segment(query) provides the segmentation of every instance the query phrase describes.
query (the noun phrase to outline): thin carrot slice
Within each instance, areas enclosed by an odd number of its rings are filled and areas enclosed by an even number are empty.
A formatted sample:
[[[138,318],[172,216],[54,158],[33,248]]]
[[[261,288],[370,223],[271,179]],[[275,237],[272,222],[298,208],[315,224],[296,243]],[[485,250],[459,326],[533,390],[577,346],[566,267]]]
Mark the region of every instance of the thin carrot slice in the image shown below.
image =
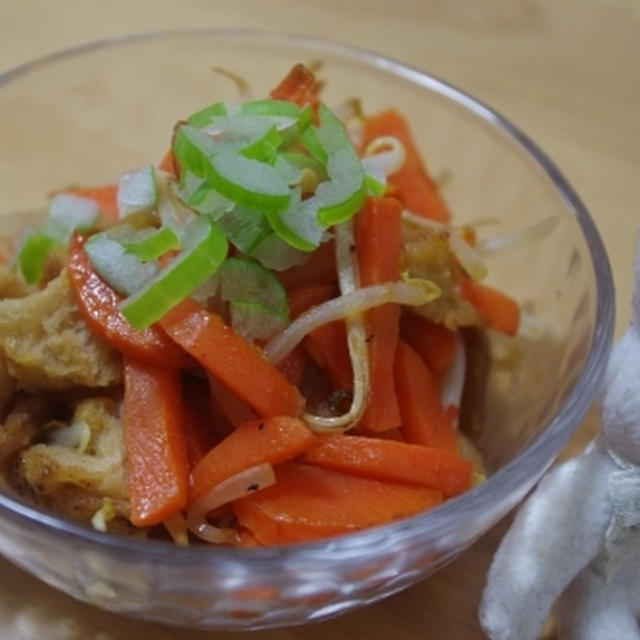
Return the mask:
[[[159,169],[160,169],[173,176],[177,176],[178,174],[177,167],[174,154],[172,150],[173,149],[169,149],[164,156],[159,164]]]
[[[316,92],[317,82],[312,72],[303,65],[299,63],[294,66],[283,79],[270,93],[270,98],[277,100],[285,100],[293,102],[301,106],[308,104],[315,104],[317,100],[315,93]]]
[[[216,443],[218,439],[211,412],[209,395],[206,389],[202,388],[198,381],[191,380],[187,383],[183,382],[183,424],[187,445],[190,468],[194,467],[210,450]]]
[[[433,322],[414,313],[408,312],[402,315],[400,322],[400,328],[402,339],[410,345],[420,355],[434,375],[439,375],[447,369],[453,360],[456,346],[456,333],[439,324]]]
[[[367,406],[359,426],[368,431],[379,432],[399,427],[401,420],[394,386],[393,369],[390,365],[394,358],[399,332],[400,305],[386,304],[368,311],[365,316],[369,360],[370,388]],[[402,246],[401,229],[402,204],[398,201],[390,198],[368,198],[355,220],[355,235],[361,286],[368,286],[397,280],[399,276]]]
[[[211,450],[192,471],[191,499],[195,499],[211,488],[230,477],[246,469],[265,463],[277,464],[295,457],[313,446],[317,443],[317,438],[300,419],[285,416],[275,416],[270,418],[249,421],[241,425]]]
[[[193,365],[193,360],[155,325],[143,331],[134,330],[121,313],[119,307],[122,297],[100,278],[94,270],[84,250],[85,237],[77,235],[70,241],[68,264],[68,273],[79,311],[91,332],[114,349],[133,358],[155,365],[173,368],[183,368]]]
[[[453,425],[441,404],[439,397],[438,386],[429,369],[418,354],[406,343],[399,341],[394,362],[394,371],[396,387],[402,420],[401,429],[406,442],[457,452],[457,441]]]
[[[117,195],[118,185],[110,184],[109,185],[86,187],[75,187],[67,189],[63,192],[93,200],[97,204],[105,218],[111,221],[115,221],[119,219],[119,212],[117,204]]]
[[[314,362],[325,371],[334,389],[351,391],[353,387],[353,372],[348,348],[346,328],[343,321],[334,321],[321,326],[310,333],[305,339],[303,344]]]
[[[493,288],[465,277],[460,284],[460,294],[476,308],[488,323],[491,328],[511,336],[517,333],[520,321],[520,309],[518,303],[505,294]]]
[[[213,375],[209,373],[207,376],[211,395],[229,422],[234,428],[239,426],[245,422],[256,419],[256,415],[241,398],[231,391]]]
[[[435,220],[446,222],[450,217],[448,210],[438,191],[437,187],[426,171],[413,139],[409,126],[404,117],[393,109],[389,109],[365,120],[363,131],[363,141],[364,147],[375,138],[383,136],[393,136],[402,142],[405,148],[406,156],[405,162],[400,169],[389,177],[389,183],[393,190],[393,196],[401,198],[405,206],[413,212]]]
[[[291,384],[263,354],[260,350],[226,325],[219,316],[206,310],[192,299],[185,299],[165,315],[158,323],[172,340],[198,361],[206,369],[251,407],[260,416],[271,416],[282,415],[297,416],[302,412],[304,400],[297,388]]]
[[[310,254],[308,260],[305,264],[289,268],[276,274],[279,279],[285,288],[289,290],[311,283],[322,284],[335,284],[337,281],[337,274],[335,262],[335,254],[334,243],[331,241],[322,244],[314,251]]]
[[[285,544],[319,539],[382,524],[415,514],[438,505],[442,500],[442,493],[429,488],[391,483],[349,475],[294,462],[287,462],[276,467],[276,484],[233,502],[233,510],[241,526],[250,530],[261,545]]]
[[[472,467],[471,463],[448,451],[387,439],[339,434],[321,435],[319,444],[308,451],[301,458],[302,462],[341,472],[379,480],[421,485],[441,491],[445,497],[456,495],[468,489],[470,485]]]
[[[183,408],[179,373],[174,370],[160,368],[125,358],[124,368],[125,386],[123,418],[123,430],[126,449],[130,491],[131,521],[135,526],[148,526],[157,524],[172,516],[186,505],[188,494],[189,464],[187,443],[183,428]]]

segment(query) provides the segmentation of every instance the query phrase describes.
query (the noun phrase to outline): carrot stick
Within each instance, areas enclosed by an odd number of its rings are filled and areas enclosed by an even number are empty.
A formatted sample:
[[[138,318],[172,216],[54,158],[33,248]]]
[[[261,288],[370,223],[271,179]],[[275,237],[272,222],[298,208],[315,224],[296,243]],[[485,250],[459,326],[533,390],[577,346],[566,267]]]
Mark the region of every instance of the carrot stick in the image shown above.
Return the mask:
[[[209,373],[207,376],[211,394],[220,409],[233,427],[237,427],[243,423],[257,418],[256,414],[252,411],[244,401],[231,391],[213,375]]]
[[[434,183],[426,171],[413,139],[411,132],[405,118],[393,109],[389,109],[365,120],[363,132],[363,147],[376,138],[383,136],[392,136],[398,139],[404,145],[406,156],[405,162],[400,169],[389,177],[389,185],[394,189],[393,196],[400,196],[405,206],[413,212],[436,220],[445,222],[449,220],[449,212]]]
[[[400,306],[396,304],[386,304],[368,311],[364,317],[368,343],[370,388],[367,406],[359,426],[369,431],[378,432],[399,427],[401,420],[394,386],[393,369],[390,365],[394,358],[399,331]],[[402,247],[401,228],[402,205],[399,201],[389,198],[368,198],[355,220],[355,235],[361,286],[368,286],[398,280]]]
[[[460,294],[475,307],[488,323],[490,327],[508,335],[513,335],[517,333],[520,321],[520,309],[518,304],[511,298],[505,294],[493,288],[465,277],[460,284]]]
[[[457,452],[457,444],[455,432],[451,421],[442,406],[439,397],[438,386],[427,366],[416,352],[406,343],[399,341],[394,362],[394,373],[402,423],[401,429],[406,442]]]
[[[124,367],[125,387],[123,417],[123,430],[126,449],[130,491],[131,521],[135,526],[148,526],[160,523],[175,514],[186,505],[188,494],[189,463],[186,437],[183,430],[183,408],[179,373],[174,370],[160,368],[125,358]]]
[[[334,321],[321,326],[309,333],[303,343],[308,353],[316,364],[325,371],[334,389],[351,391],[353,387],[353,372],[348,347],[346,329],[344,321]]]
[[[414,349],[423,359],[433,374],[437,376],[446,370],[453,360],[456,344],[456,333],[439,324],[433,322],[414,313],[408,312],[402,315],[400,322],[400,330],[402,339]]]
[[[317,100],[315,93],[317,85],[316,79],[311,71],[301,64],[296,64],[283,79],[270,93],[270,98],[276,100],[285,100],[293,102],[301,106],[308,104],[315,104]]]
[[[233,509],[240,525],[250,530],[261,545],[283,544],[313,540],[378,525],[415,514],[439,504],[443,498],[441,493],[429,488],[391,483],[350,475],[293,462],[287,462],[276,467],[276,484],[233,502]]]
[[[155,325],[143,331],[134,330],[129,323],[120,312],[119,305],[123,298],[101,279],[94,270],[84,250],[85,238],[77,235],[70,241],[68,264],[69,277],[80,314],[93,334],[113,348],[131,357],[158,366],[181,368],[193,365],[193,360]]]
[[[335,284],[337,281],[337,276],[334,251],[334,244],[332,241],[321,244],[315,251],[310,254],[306,263],[277,273],[277,276],[285,288],[289,290],[311,283],[322,284]]]
[[[247,404],[260,416],[286,415],[297,416],[303,411],[304,399],[299,392],[258,349],[226,325],[219,316],[206,310],[192,299],[186,299],[170,311],[159,321],[160,325],[173,340]]]
[[[320,443],[302,455],[301,461],[332,470],[378,480],[420,485],[441,491],[446,498],[455,495],[469,489],[472,470],[472,463],[448,451],[393,440],[340,434],[328,434],[320,437]]]
[[[249,421],[241,425],[211,450],[191,472],[191,499],[195,499],[211,488],[235,474],[259,464],[270,463],[274,465],[295,457],[316,444],[317,438],[300,419],[285,416],[275,416],[269,418]]]
[[[106,219],[112,221],[117,221],[119,218],[119,212],[117,204],[117,195],[118,185],[103,185],[105,186],[83,187],[73,187],[63,192],[93,200],[98,206]]]
[[[201,385],[199,380],[183,380],[183,426],[187,443],[188,455],[191,470],[214,445],[218,439],[210,407],[210,399],[206,388]]]
[[[173,176],[177,176],[178,174],[175,157],[171,148],[165,154],[162,159],[158,168]]]

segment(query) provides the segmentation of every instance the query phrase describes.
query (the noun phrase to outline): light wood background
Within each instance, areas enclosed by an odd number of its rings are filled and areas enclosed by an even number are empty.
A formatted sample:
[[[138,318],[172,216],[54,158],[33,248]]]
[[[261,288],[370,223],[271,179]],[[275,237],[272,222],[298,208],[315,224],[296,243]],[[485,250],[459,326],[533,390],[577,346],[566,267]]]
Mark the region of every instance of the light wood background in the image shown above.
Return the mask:
[[[578,190],[598,225],[611,259],[618,295],[616,328],[618,336],[628,322],[633,250],[640,213],[640,0],[281,0],[0,0],[0,72],[52,50],[111,35],[175,27],[253,27],[312,35],[348,42],[398,58],[456,84],[504,113],[544,148]],[[507,523],[503,522],[481,539],[475,546],[439,574],[388,600],[325,623],[251,635],[256,640],[349,640],[355,638],[407,640],[417,638],[468,640],[484,637],[477,623],[477,606],[490,560]],[[0,560],[0,639],[135,640],[141,638],[211,640],[232,639],[239,635],[183,631],[127,620],[75,602]],[[593,411],[564,454],[577,453],[598,426]]]

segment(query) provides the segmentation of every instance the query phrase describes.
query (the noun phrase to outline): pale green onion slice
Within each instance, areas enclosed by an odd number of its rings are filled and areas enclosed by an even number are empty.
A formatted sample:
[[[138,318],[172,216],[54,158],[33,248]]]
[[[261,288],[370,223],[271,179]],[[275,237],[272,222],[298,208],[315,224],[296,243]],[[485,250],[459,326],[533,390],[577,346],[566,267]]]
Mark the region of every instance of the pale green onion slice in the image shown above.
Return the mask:
[[[288,314],[281,311],[256,302],[245,300],[236,300],[229,303],[231,322],[233,329],[248,340],[265,340],[273,337],[287,326],[289,322]]]
[[[131,295],[148,285],[158,273],[158,265],[154,262],[143,263],[139,256],[128,252],[122,241],[112,238],[108,232],[101,232],[90,237],[85,244],[84,249],[93,267],[100,277],[118,292],[124,295]]]
[[[74,231],[90,229],[98,219],[100,212],[99,207],[93,200],[69,194],[62,193],[54,196],[49,207],[46,220],[41,230],[46,235],[53,239],[57,244],[65,245]]]
[[[235,207],[216,218],[216,222],[225,234],[230,242],[241,251],[248,254],[252,253],[255,247],[266,237],[272,233],[271,228],[268,221],[263,214],[243,207]]]
[[[271,232],[258,241],[249,254],[267,268],[278,271],[283,270],[306,263],[310,257],[308,253],[295,248],[281,239],[277,234]]]
[[[228,247],[227,240],[222,231],[206,216],[199,216],[189,224],[182,239],[183,250],[170,264],[157,274],[148,285],[125,300],[121,306],[122,313],[132,326],[137,329],[145,329],[160,318],[216,272],[226,256]]]
[[[149,262],[155,260],[169,251],[180,248],[180,242],[178,237],[169,227],[163,227],[159,229],[150,229],[149,232],[144,234],[144,237],[140,237],[140,233],[130,241],[123,243],[127,252],[135,255],[140,258],[143,262]]]
[[[53,239],[41,232],[37,231],[27,236],[23,243],[17,258],[17,263],[21,274],[27,284],[37,284],[42,280],[44,269],[44,264],[49,253],[56,243]]]
[[[100,211],[98,205],[92,200],[69,194],[58,194],[51,199],[46,219],[42,227],[26,237],[18,254],[17,261],[21,274],[28,284],[38,284],[42,278],[46,259],[53,247],[66,244],[74,231],[82,231],[90,229],[98,219]]]
[[[286,316],[287,312],[287,293],[283,286],[275,275],[256,261],[248,259],[235,257],[229,257],[223,262],[218,272],[220,280],[220,293],[225,301],[249,301],[260,304],[278,311]]]
[[[278,363],[309,333],[320,326],[333,321],[347,318],[384,304],[391,303],[409,306],[420,306],[432,301],[440,295],[440,290],[432,281],[421,279],[412,279],[405,281],[385,283],[362,288],[330,300],[307,311],[294,320],[285,331],[267,344],[264,352],[272,362]]]
[[[157,192],[155,174],[155,169],[151,165],[125,174],[119,180],[116,199],[119,212],[121,218],[133,213],[149,211],[155,207],[157,199]]]

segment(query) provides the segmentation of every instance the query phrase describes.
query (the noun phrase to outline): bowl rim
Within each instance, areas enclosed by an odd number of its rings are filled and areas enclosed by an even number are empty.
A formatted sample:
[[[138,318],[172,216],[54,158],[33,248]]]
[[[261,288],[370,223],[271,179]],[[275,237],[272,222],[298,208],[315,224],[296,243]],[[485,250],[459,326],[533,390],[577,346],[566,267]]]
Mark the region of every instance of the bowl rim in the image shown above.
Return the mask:
[[[546,175],[578,223],[589,251],[596,287],[596,302],[594,328],[587,359],[564,404],[542,432],[506,465],[487,478],[486,482],[430,511],[380,526],[317,541],[266,548],[217,548],[213,551],[208,545],[180,547],[170,542],[137,540],[125,536],[97,531],[87,526],[60,518],[14,499],[0,491],[0,515],[18,523],[30,523],[112,550],[170,560],[172,564],[182,564],[189,559],[236,562],[245,560],[261,564],[286,556],[291,559],[326,553],[328,546],[332,552],[349,552],[364,548],[385,547],[390,537],[395,541],[420,535],[433,539],[451,532],[452,517],[461,510],[480,516],[492,502],[508,498],[514,486],[531,487],[530,478],[538,479],[551,464],[580,422],[595,397],[603,377],[613,338],[615,309],[613,277],[607,253],[594,221],[576,191],[544,151],[517,126],[485,103],[444,80],[398,60],[366,49],[336,41],[297,34],[247,28],[210,28],[205,27],[156,30],[107,37],[54,51],[0,73],[0,88],[24,75],[57,62],[92,52],[166,38],[200,37],[227,40],[244,38],[339,54],[399,77],[443,97],[470,112],[514,141]],[[545,470],[533,467],[539,451],[554,451]]]

